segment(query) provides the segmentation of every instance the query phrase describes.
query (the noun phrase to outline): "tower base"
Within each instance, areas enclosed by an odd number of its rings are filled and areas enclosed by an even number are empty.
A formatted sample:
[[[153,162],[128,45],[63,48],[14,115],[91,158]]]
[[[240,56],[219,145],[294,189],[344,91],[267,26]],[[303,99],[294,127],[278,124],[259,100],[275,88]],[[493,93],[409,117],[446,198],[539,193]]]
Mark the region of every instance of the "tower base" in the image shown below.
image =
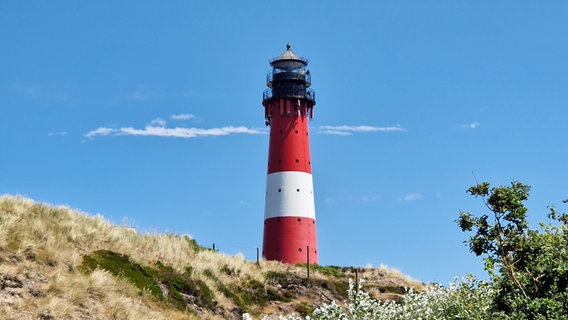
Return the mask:
[[[292,264],[297,263],[303,263],[318,264],[318,255],[316,231],[316,225],[314,219],[303,217],[293,217],[288,216],[284,217],[275,217],[264,220],[263,257],[268,260],[274,260]]]

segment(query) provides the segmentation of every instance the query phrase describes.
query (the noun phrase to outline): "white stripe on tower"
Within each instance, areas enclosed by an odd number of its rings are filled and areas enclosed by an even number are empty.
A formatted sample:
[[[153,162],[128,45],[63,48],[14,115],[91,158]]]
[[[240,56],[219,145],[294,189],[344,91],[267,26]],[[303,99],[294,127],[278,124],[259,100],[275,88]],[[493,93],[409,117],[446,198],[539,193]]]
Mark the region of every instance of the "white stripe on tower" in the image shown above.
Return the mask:
[[[290,217],[294,216],[315,219],[315,211],[312,176],[310,173],[293,171],[274,172],[267,176],[266,196],[265,207],[265,219],[277,217]]]

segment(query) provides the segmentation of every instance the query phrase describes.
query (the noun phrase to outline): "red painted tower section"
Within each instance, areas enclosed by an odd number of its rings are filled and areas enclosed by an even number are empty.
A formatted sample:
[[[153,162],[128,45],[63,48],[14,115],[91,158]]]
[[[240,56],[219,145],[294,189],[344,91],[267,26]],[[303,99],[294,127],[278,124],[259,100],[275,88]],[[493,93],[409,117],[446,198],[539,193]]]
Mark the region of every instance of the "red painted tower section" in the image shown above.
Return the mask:
[[[266,126],[270,126],[268,165],[263,243],[263,257],[268,260],[275,260],[287,263],[318,263],[318,249],[317,245],[315,211],[309,140],[308,122],[313,116],[313,108],[315,104],[315,92],[310,88],[311,76],[306,68],[308,61],[292,52],[288,44],[287,50],[281,55],[269,62],[273,69],[267,76],[267,85],[269,89],[265,90],[263,96],[263,105],[265,109]]]

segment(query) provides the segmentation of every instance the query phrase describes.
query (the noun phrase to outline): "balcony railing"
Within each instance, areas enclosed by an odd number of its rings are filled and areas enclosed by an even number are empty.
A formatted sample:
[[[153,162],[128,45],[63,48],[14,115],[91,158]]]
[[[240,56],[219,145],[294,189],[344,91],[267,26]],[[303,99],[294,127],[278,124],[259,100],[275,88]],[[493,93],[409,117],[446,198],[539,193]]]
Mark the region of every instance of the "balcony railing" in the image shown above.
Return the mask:
[[[268,87],[273,87],[273,82],[286,81],[296,81],[303,82],[308,88],[311,84],[311,76],[308,72],[304,70],[296,71],[282,71],[274,70],[269,72],[266,76],[266,82]]]
[[[268,89],[264,90],[263,95],[263,101],[275,98],[285,97],[286,98],[294,98],[305,99],[315,101],[315,91],[309,88],[293,87],[280,87],[276,89]]]

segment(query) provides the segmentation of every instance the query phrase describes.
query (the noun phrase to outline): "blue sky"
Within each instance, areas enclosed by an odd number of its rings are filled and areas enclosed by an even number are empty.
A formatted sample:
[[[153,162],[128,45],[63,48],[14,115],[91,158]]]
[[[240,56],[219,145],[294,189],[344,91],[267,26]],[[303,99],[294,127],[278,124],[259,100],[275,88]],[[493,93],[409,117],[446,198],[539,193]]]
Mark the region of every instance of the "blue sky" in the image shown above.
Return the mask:
[[[0,6],[0,109],[2,113],[0,131],[0,194],[20,194],[44,202],[65,205],[137,227],[141,231],[190,234],[206,247],[214,243],[223,252],[255,259],[256,247],[261,247],[268,140],[261,103],[269,60],[281,54],[289,40],[293,51],[307,58],[317,101],[310,131],[320,258],[321,265],[361,266],[386,264],[420,280],[446,283],[468,273],[484,276],[483,264],[462,242],[467,238],[454,223],[460,210],[483,211],[482,203],[464,192],[478,180],[500,185],[516,180],[532,185],[528,214],[533,222],[545,220],[548,204],[567,211],[561,200],[567,199],[566,134],[568,115],[568,3],[561,1],[357,1],[285,1],[242,2],[232,1],[1,1]]]

